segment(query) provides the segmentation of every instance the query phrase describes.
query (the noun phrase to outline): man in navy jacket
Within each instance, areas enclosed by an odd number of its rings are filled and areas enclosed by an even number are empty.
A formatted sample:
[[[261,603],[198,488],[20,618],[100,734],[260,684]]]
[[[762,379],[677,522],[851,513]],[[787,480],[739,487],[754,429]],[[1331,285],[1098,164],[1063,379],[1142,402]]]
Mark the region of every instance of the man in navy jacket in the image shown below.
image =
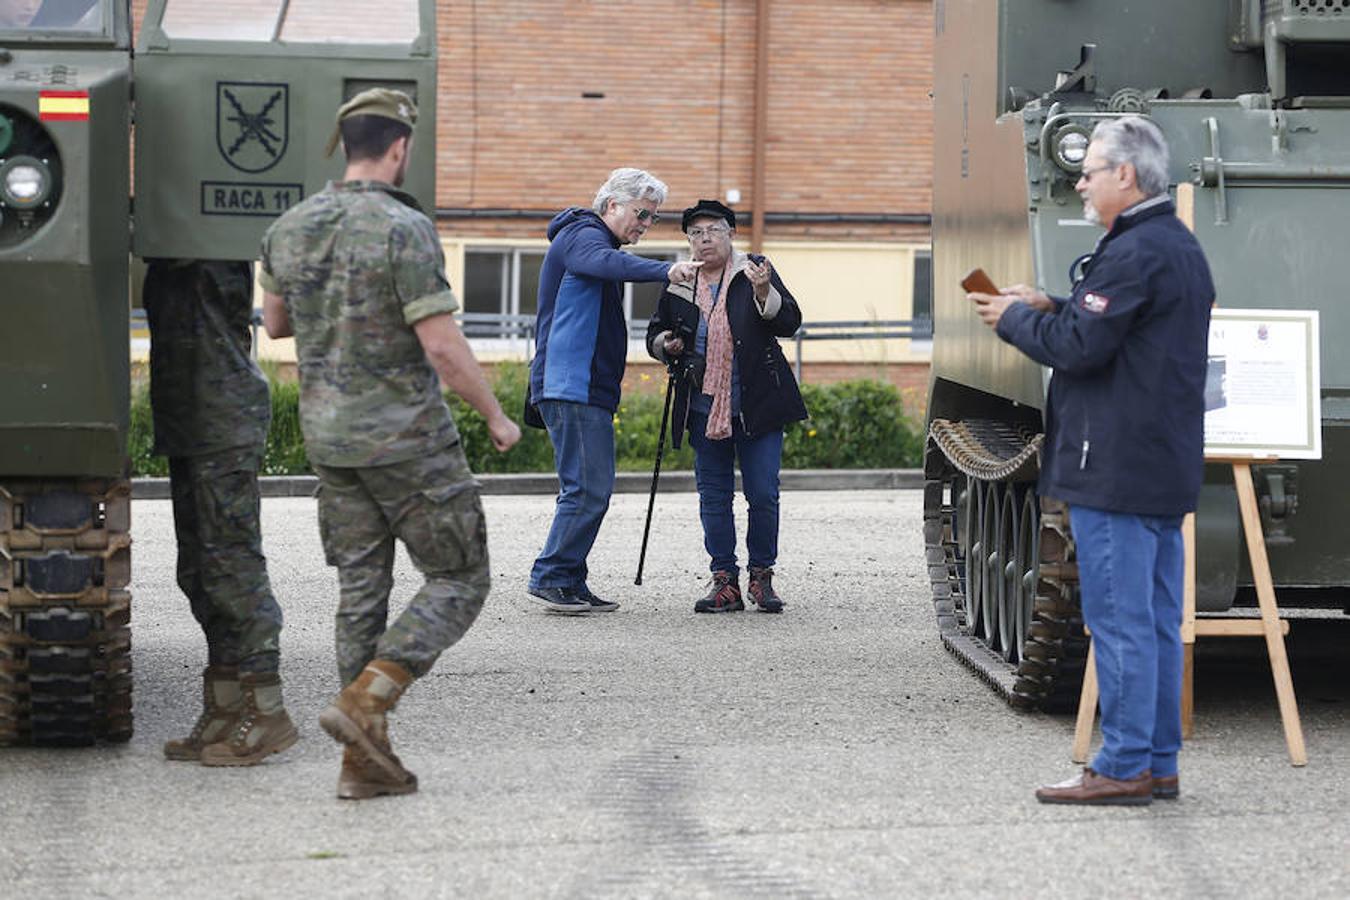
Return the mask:
[[[598,598],[587,585],[587,558],[608,507],[615,477],[614,414],[618,407],[628,344],[627,324],[623,308],[623,281],[688,283],[700,262],[667,264],[620,251],[620,245],[636,244],[658,217],[657,210],[668,192],[664,182],[634,167],[614,170],[596,195],[592,209],[573,207],[557,214],[547,229],[551,245],[542,264],[538,297],[537,350],[530,370],[530,402],[537,407],[553,444],[560,491],[550,532],[531,572],[527,591],[550,611],[573,614],[615,610],[619,604]]]
[[[970,294],[979,315],[1001,338],[1054,371],[1048,392],[1039,492],[1069,504],[1079,570],[1083,614],[1094,640],[1102,717],[1103,747],[1090,766],[1072,780],[1038,789],[1036,797],[1046,803],[1142,804],[1179,795],[1177,753],[1180,747],[1181,621],[1184,562],[1180,523],[1196,507],[1203,471],[1203,405],[1209,314],[1215,291],[1200,244],[1178,219],[1167,193],[1168,150],[1160,130],[1146,119],[1127,117],[1102,123],[1095,129],[1077,186],[1087,218],[1107,228],[1068,299],[1059,299],[1020,285],[996,295]]]

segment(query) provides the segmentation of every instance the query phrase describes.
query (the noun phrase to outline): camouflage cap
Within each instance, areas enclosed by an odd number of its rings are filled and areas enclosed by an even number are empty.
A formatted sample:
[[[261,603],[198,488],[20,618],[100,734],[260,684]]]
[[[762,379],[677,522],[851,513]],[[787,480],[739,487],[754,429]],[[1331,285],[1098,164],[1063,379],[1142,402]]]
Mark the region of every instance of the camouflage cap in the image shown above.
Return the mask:
[[[340,123],[348,117],[359,115],[372,115],[393,119],[414,128],[417,118],[417,108],[412,99],[404,92],[386,88],[371,88],[359,93],[341,105],[337,111],[336,124],[325,151],[325,156],[331,156],[341,140]]]

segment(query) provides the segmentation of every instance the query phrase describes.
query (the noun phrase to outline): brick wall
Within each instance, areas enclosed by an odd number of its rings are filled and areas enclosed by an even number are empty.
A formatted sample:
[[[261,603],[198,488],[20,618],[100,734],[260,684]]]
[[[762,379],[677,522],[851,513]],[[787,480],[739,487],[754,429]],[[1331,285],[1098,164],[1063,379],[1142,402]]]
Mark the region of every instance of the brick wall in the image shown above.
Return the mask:
[[[552,209],[589,200],[610,169],[621,164],[648,168],[672,186],[668,207],[683,207],[700,197],[740,190],[742,208],[752,208],[755,0],[440,0],[439,207]],[[926,0],[773,0],[771,26],[766,209],[774,212],[927,213],[931,202],[931,3]],[[770,233],[782,236],[910,239],[927,234],[924,227],[855,224],[770,227]],[[449,232],[538,235],[542,222],[445,222]]]

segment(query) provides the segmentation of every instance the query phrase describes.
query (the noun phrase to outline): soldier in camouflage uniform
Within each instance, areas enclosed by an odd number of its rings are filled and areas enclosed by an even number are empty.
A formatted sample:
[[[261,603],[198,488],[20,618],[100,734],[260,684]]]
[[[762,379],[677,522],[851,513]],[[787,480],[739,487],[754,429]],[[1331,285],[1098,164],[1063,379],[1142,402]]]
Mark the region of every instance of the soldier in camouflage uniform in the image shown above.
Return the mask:
[[[439,386],[443,381],[485,417],[494,446],[503,452],[519,441],[520,429],[503,413],[452,315],[459,305],[444,275],[444,260],[435,228],[410,195],[399,190],[407,165],[416,110],[410,98],[398,91],[372,88],[341,106],[330,153],[340,137],[348,160],[345,177],[285,213],[264,235],[262,251],[265,326],[272,337],[295,335],[300,378],[300,417],[308,454],[319,479],[319,527],[327,561],[339,570],[340,592],[336,626],[337,663],[344,689],[320,717],[321,726],[346,747],[337,789],[339,798],[357,799],[416,791],[417,781],[392,751],[385,718],[410,683],[430,671],[441,652],[457,641],[475,621],[490,587],[485,523],[479,493]],[[387,625],[396,539],[402,540],[426,580],[401,615]]]
[[[283,707],[278,669],[282,613],[272,593],[261,545],[258,478],[270,417],[268,384],[249,353],[253,279],[251,263],[227,261],[151,260],[142,294],[151,332],[151,390],[156,452],[168,457],[178,554],[177,580],[206,636],[209,662],[203,676],[204,711],[188,736],[165,744],[166,758],[215,765],[253,765],[295,743],[299,735]]]

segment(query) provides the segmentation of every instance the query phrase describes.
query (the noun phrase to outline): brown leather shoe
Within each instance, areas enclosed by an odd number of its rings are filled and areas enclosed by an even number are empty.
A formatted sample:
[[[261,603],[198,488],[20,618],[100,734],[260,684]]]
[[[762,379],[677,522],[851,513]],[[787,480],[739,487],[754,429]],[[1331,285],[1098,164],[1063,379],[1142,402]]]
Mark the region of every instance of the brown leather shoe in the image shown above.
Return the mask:
[[[1155,799],[1174,800],[1179,798],[1179,776],[1156,777],[1152,778],[1152,795]]]
[[[1123,780],[1108,778],[1088,767],[1078,776],[1058,784],[1042,786],[1035,791],[1036,799],[1043,803],[1089,805],[1148,805],[1153,799],[1153,779],[1147,770],[1134,778]]]

